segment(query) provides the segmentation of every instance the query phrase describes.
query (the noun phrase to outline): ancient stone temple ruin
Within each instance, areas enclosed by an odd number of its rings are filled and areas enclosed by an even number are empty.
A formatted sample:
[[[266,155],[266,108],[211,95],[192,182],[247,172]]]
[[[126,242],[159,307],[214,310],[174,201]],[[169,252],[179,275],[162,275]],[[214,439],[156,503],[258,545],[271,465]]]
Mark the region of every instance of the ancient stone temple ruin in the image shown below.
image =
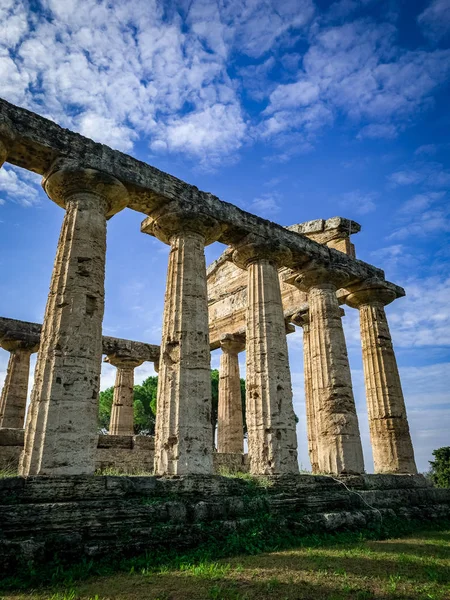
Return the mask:
[[[7,162],[42,175],[42,185],[49,198],[64,210],[43,325],[0,318],[0,345],[11,354],[0,404],[0,459],[17,460],[20,477],[3,486],[13,486],[17,498],[37,498],[36,503],[98,497],[101,484],[103,498],[131,493],[126,478],[113,485],[108,477],[89,478],[98,467],[101,451],[138,450],[137,459],[147,466],[154,462],[154,478],[135,478],[133,495],[158,488],[160,493],[192,493],[193,481],[202,481],[197,493],[209,498],[240,493],[234,484],[213,477],[217,456],[243,457],[243,424],[238,353],[246,350],[246,420],[248,435],[248,463],[251,474],[274,477],[286,494],[301,498],[304,486],[320,495],[340,483],[337,479],[298,476],[297,439],[286,335],[298,327],[303,328],[306,415],[309,451],[313,473],[350,477],[361,490],[406,488],[418,490],[400,502],[416,506],[427,497],[428,504],[448,507],[448,499],[434,494],[417,474],[402,389],[384,306],[404,295],[404,289],[386,280],[382,270],[357,259],[351,238],[360,225],[339,217],[284,227],[244,211],[151,166],[64,129],[54,123],[2,100],[0,104],[0,164]],[[107,221],[127,208],[143,213],[142,232],[170,246],[161,345],[102,336]],[[366,477],[342,320],[343,308],[359,311],[366,394],[376,479]],[[145,361],[153,362],[159,373],[155,440],[150,442],[133,435],[133,370]],[[97,435],[98,396],[102,355],[117,371],[109,437]],[[211,403],[210,352],[221,347],[217,451],[213,448],[210,419]],[[221,257],[206,269],[204,247],[218,240],[226,247]],[[30,405],[24,424],[31,353],[38,352]],[[83,481],[84,496],[57,483],[63,481]],[[335,510],[340,502],[328,495],[323,505]],[[23,540],[11,524],[9,538]],[[54,487],[41,491],[48,475]],[[229,508],[227,518],[240,512]]]

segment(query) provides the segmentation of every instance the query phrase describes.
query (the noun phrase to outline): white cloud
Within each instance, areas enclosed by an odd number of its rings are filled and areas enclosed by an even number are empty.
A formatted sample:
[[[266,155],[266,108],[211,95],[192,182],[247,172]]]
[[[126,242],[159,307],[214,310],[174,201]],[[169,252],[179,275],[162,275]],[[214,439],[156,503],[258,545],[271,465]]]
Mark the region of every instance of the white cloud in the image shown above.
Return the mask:
[[[376,206],[375,200],[377,195],[374,193],[364,193],[359,190],[355,190],[350,192],[342,194],[339,200],[339,205],[343,208],[351,211],[356,214],[361,215],[366,214],[375,210]]]
[[[39,202],[38,190],[38,186],[41,179],[40,176],[13,166],[5,166],[0,169],[0,203],[3,205],[5,197],[26,207],[34,205]]]
[[[261,216],[266,217],[270,217],[275,215],[280,212],[281,208],[280,201],[281,203],[281,196],[276,192],[262,194],[261,196],[254,199],[250,206],[250,209]]]
[[[395,125],[391,124],[371,124],[362,128],[358,134],[358,139],[362,139],[366,138],[373,139],[395,139],[398,134],[398,129]]]
[[[426,144],[418,147],[415,151],[415,155],[420,156],[429,156],[434,155],[437,151],[438,147],[437,144]]]
[[[422,184],[426,186],[434,188],[445,187],[450,185],[450,170],[444,168],[443,164],[436,162],[418,162],[392,173],[388,178],[388,180],[393,187]]]
[[[420,14],[417,20],[425,35],[433,40],[438,41],[450,33],[450,0],[433,0],[429,6]]]

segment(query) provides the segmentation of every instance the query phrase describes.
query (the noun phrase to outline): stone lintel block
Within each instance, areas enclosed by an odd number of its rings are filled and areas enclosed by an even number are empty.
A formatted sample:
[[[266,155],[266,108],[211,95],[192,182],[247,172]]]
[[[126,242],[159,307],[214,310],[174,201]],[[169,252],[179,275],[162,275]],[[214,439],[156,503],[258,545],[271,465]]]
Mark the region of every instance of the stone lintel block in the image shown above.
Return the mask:
[[[144,361],[154,362],[159,360],[160,350],[159,345],[149,344],[142,342],[107,336],[102,336],[102,350],[104,355],[122,355]],[[17,341],[32,345],[39,344],[42,326],[41,324],[0,317],[0,346],[4,347],[2,342]]]
[[[112,149],[59,126],[55,123],[32,112],[0,99],[0,115],[8,120],[14,129],[15,138],[8,154],[8,162],[43,175],[48,171],[57,158],[69,156],[83,168],[97,170],[116,178],[126,187],[129,195],[128,207],[144,214],[150,214],[162,204],[175,201],[189,209],[194,207],[224,226],[219,239],[227,245],[235,245],[249,234],[255,234],[264,239],[276,240],[289,248],[296,260],[313,259],[320,262],[329,259],[330,249],[294,231],[290,231],[282,226],[247,212],[214,196],[121,152]],[[382,271],[370,265],[343,255],[343,259],[354,274],[355,281],[375,276],[385,277]]]

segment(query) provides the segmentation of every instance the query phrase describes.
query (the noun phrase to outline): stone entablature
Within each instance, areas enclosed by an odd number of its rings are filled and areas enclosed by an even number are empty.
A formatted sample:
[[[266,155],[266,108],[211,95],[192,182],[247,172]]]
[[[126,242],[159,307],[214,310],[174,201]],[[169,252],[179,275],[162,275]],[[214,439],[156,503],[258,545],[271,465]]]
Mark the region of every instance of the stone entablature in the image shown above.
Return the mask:
[[[127,356],[134,359],[151,362],[158,362],[160,349],[159,345],[150,344],[143,342],[131,340],[108,336],[102,336],[102,353],[105,355],[118,355]],[[37,352],[39,347],[42,325],[37,323],[23,321],[2,317],[0,317],[0,346],[1,348],[6,340],[11,340],[29,343],[37,346],[35,351]]]

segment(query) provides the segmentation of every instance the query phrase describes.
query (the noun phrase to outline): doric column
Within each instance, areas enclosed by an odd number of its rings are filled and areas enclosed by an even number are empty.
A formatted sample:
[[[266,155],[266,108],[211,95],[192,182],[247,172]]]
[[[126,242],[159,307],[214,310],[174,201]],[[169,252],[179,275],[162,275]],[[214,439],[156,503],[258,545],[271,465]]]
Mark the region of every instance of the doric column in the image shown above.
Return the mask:
[[[221,453],[243,453],[243,420],[241,390],[239,366],[239,352],[245,349],[245,337],[235,335],[226,335],[220,341],[222,352],[220,360],[219,381],[218,416],[217,451]]]
[[[316,474],[320,472],[318,460],[317,433],[317,421],[318,398],[313,396],[312,368],[310,339],[310,330],[309,313],[307,310],[295,315],[292,320],[296,325],[302,326],[303,332],[303,348],[304,370],[304,381],[305,399],[307,427],[308,449],[312,472]]]
[[[10,122],[4,116],[0,115],[0,169],[6,161],[8,156],[9,150],[13,142],[15,137],[13,129]]]
[[[320,472],[334,474],[363,473],[364,467],[361,440],[352,387],[351,376],[346,345],[336,293],[341,281],[345,281],[345,275],[337,272],[318,268],[302,272],[296,279],[296,285],[308,293],[310,328],[310,344],[312,379],[312,395],[317,401],[317,410],[316,417],[318,460]]]
[[[289,252],[282,248],[272,249],[262,245],[251,243],[236,249],[233,254],[234,261],[242,268],[246,268],[248,273],[248,296],[246,346],[246,416],[250,469],[253,474],[285,474],[298,473],[296,424],[292,401],[292,389],[286,338],[286,328],[283,311],[278,274],[278,265],[286,262]]]
[[[221,227],[215,220],[198,213],[195,206],[188,210],[183,210],[174,202],[154,212],[143,224],[142,231],[152,234],[165,243],[170,244],[170,249],[164,310],[160,361],[159,366],[156,425],[155,434],[155,475],[206,474],[213,473],[211,425],[211,385],[207,285],[204,246],[214,241],[220,235]]]
[[[106,238],[106,218],[123,208],[127,200],[126,189],[119,181],[103,173],[69,164],[57,164],[44,179],[43,186],[49,197],[65,209],[44,319],[30,407],[27,418],[24,451],[22,455],[20,471],[21,475],[64,475],[93,473],[97,438],[98,398],[102,348],[102,321],[104,309],[104,289]]]
[[[0,399],[0,428],[17,428],[22,429],[24,426],[30,366],[30,358],[32,353],[37,352],[39,346],[33,343],[28,343],[23,341],[11,340],[2,340],[0,344],[2,348],[10,352],[10,356],[4,385]]]
[[[134,369],[142,364],[144,360],[115,355],[110,355],[106,357],[105,361],[117,368],[114,390],[114,394],[110,420],[109,435],[134,435],[134,410],[133,403],[134,381]]]
[[[375,469],[375,473],[403,473],[416,474],[417,472],[404,399],[395,355],[384,306],[396,299],[396,293],[387,287],[371,287],[352,292],[345,301],[350,306],[359,309],[363,362],[370,431]]]

